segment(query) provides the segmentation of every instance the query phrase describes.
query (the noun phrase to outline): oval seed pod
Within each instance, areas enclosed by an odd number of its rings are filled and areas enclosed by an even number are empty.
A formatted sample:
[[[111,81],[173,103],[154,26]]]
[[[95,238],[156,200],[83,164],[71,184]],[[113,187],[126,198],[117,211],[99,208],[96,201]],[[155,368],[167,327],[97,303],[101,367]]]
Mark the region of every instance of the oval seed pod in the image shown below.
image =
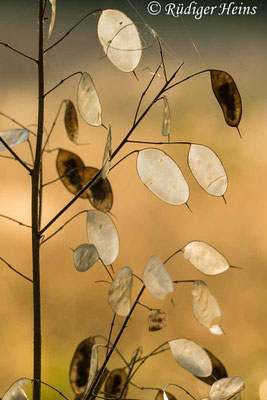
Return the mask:
[[[89,269],[96,263],[99,258],[99,256],[96,248],[94,245],[86,243],[81,245],[76,248],[73,254],[74,256],[74,263],[75,267],[79,272],[83,272],[88,270]]]
[[[163,117],[162,134],[164,136],[168,136],[168,138],[170,137],[170,133],[171,121],[170,109],[167,97],[165,96],[163,96],[164,106]]]
[[[163,329],[166,325],[166,316],[165,312],[161,311],[162,310],[157,310],[156,312],[150,315],[149,315],[148,319],[149,327],[149,331],[157,331]]]
[[[238,89],[232,77],[227,73],[223,71],[215,70],[210,70],[211,78],[211,82],[213,91],[222,109],[226,123],[232,127],[238,127],[241,119],[242,113],[242,106],[241,97],[239,93]]]
[[[80,80],[78,87],[77,99],[78,109],[82,118],[90,125],[94,126],[98,126],[102,125],[102,111],[101,106],[97,92],[93,81],[91,77],[88,73],[84,72]]]
[[[212,372],[210,376],[206,377],[198,377],[200,380],[212,386],[214,382],[223,378],[228,377],[228,375],[225,367],[221,361],[212,353],[208,350],[204,349],[207,353],[211,361],[212,365]]]
[[[168,293],[172,293],[174,289],[172,280],[168,272],[160,258],[156,256],[152,256],[147,263],[143,272],[143,282],[146,287],[152,295],[159,299],[164,299]]]
[[[142,46],[138,31],[135,25],[125,14],[120,11],[112,9],[108,9],[103,11],[102,12],[98,21],[97,32],[99,40],[105,53],[112,63],[120,70],[124,72],[131,72],[136,68],[140,61],[142,53]]]
[[[212,386],[210,390],[209,396],[210,400],[224,400],[228,399],[233,398],[233,396],[237,395],[244,389],[245,385],[244,380],[240,377],[236,376],[234,377],[229,377],[221,379],[215,382]]]
[[[51,16],[51,20],[50,22],[48,36],[47,40],[49,39],[53,31],[55,22],[56,14],[56,0],[49,0],[49,1],[51,5],[52,12]]]
[[[124,369],[116,369],[112,371],[111,371],[108,376],[106,381],[105,384],[104,390],[106,399],[115,398],[119,398],[122,394],[123,389],[127,381],[127,375]],[[127,397],[128,388],[128,384],[124,392],[124,397]]]
[[[5,392],[3,397],[2,400],[28,400],[28,398],[24,388],[26,381],[31,381],[26,378],[22,378],[13,383],[6,392]]]
[[[200,241],[192,241],[185,246],[182,250],[184,257],[189,260],[192,265],[196,268],[202,272],[207,275],[214,275],[219,274],[227,270],[230,266],[228,262],[216,249],[204,242]]]
[[[192,291],[193,303],[192,301],[193,311],[194,315],[200,324],[208,328],[212,328],[215,324],[215,320],[217,320],[221,317],[221,313],[220,308],[215,298],[211,293],[206,285],[203,281],[196,280]]]
[[[151,148],[150,148],[139,151],[137,159],[137,169],[139,177],[149,190],[162,200],[169,204],[176,205],[184,204],[188,201],[189,195],[189,187],[180,169],[172,159],[167,154],[160,150]]]
[[[97,249],[100,258],[106,266],[107,265],[112,264],[118,256],[119,250],[119,238],[117,230],[111,218],[106,214],[100,211],[96,210],[90,210],[87,214],[87,231],[88,239],[89,243],[94,244]]]
[[[212,371],[212,364],[210,359],[207,353],[204,349],[194,342],[190,340],[184,338],[171,341],[169,343],[172,354],[177,363],[197,377],[207,377],[211,375]]]
[[[66,107],[65,112],[64,119],[66,131],[69,138],[72,142],[77,143],[78,135],[79,134],[78,127],[78,119],[76,109],[72,101],[70,100],[65,100]]]
[[[112,149],[111,140],[112,142],[111,129],[111,125],[109,125],[108,133],[104,153],[101,171],[101,175],[102,179],[105,179],[107,176],[109,172],[111,160]]]
[[[66,150],[60,149],[59,150],[56,161],[56,166],[58,174],[61,178],[60,178],[66,189],[70,191],[71,193],[76,195],[82,188],[84,183],[84,169],[85,167],[83,162],[78,155]],[[86,194],[84,194],[80,197],[87,198]]]
[[[111,307],[113,312],[120,316],[126,316],[129,314],[131,307],[131,293],[133,278],[132,270],[128,267],[123,267],[116,278],[112,283],[109,289],[108,296],[108,301]]]
[[[190,147],[188,155],[188,164],[191,171],[194,177],[201,187],[208,193],[214,196],[223,196],[227,190],[228,182],[226,172],[223,166],[221,161],[215,153],[209,148],[207,146],[192,144]]]
[[[112,189],[110,183],[107,178],[103,180],[100,176],[95,183],[91,187],[87,189],[86,193],[89,200],[92,206],[96,208],[97,210],[102,211],[106,213],[110,211],[112,207],[113,203],[113,194]],[[84,184],[87,184],[96,174],[99,170],[93,167],[84,167]]]
[[[89,373],[92,351],[92,349],[95,344],[95,337],[89,337],[80,343],[76,349],[73,357],[71,363],[69,374],[69,378],[72,389],[74,393],[78,395],[84,393],[87,385]]]
[[[24,142],[28,140],[29,138],[29,132],[25,129],[14,129],[10,130],[7,130],[3,131],[0,133],[0,137],[6,142],[9,147],[12,147],[16,145]],[[4,150],[6,149],[5,145],[0,142],[0,151]]]
[[[167,395],[168,400],[177,400],[175,396],[169,392],[164,390],[164,391],[163,393],[163,390],[159,390],[155,398],[155,400],[164,400],[164,393]]]

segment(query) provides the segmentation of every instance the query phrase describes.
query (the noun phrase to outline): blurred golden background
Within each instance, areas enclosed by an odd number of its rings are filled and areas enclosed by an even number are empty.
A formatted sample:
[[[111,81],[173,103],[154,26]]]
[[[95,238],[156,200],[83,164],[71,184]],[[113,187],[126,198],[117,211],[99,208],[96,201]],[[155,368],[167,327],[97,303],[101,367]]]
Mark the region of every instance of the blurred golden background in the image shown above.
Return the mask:
[[[167,266],[173,279],[203,279],[219,301],[223,313],[222,326],[226,333],[223,337],[214,336],[193,318],[191,302],[191,285],[177,285],[173,298],[175,308],[169,298],[163,302],[157,301],[147,292],[142,301],[149,306],[162,308],[167,314],[167,327],[158,332],[148,332],[147,318],[150,313],[141,307],[137,308],[118,347],[128,359],[140,344],[146,354],[163,342],[181,337],[188,337],[210,350],[223,361],[230,375],[241,375],[247,383],[243,399],[259,399],[259,386],[267,378],[266,305],[267,256],[266,237],[267,198],[266,179],[266,54],[265,47],[266,27],[264,10],[259,6],[257,16],[205,17],[198,21],[190,17],[176,19],[165,15],[151,16],[146,11],[147,2],[118,0],[80,1],[58,0],[55,29],[49,43],[53,43],[87,12],[96,8],[118,8],[135,21],[145,20],[161,36],[169,75],[183,60],[185,64],[178,78],[182,78],[202,69],[215,68],[227,71],[234,77],[243,99],[243,116],[240,126],[243,137],[241,141],[236,130],[226,125],[218,104],[213,95],[208,74],[201,75],[168,92],[168,98],[171,109],[171,139],[197,142],[211,147],[222,160],[229,177],[229,186],[226,196],[228,204],[205,193],[197,184],[187,167],[187,146],[161,146],[181,167],[190,187],[191,214],[185,206],[174,207],[164,203],[147,190],[137,176],[135,156],[130,157],[112,171],[109,177],[114,193],[113,219],[120,234],[120,254],[114,265],[116,273],[124,266],[130,266],[139,276],[151,255],[157,255],[163,259],[193,239],[203,240],[214,246],[234,265],[242,266],[242,270],[231,269],[220,276],[205,277],[178,254]],[[84,213],[68,225],[57,235],[42,246],[42,265],[41,270],[42,292],[43,379],[73,398],[68,379],[69,366],[76,345],[87,336],[98,334],[107,335],[113,315],[107,302],[108,285],[94,281],[107,278],[100,263],[84,274],[75,271],[71,249],[86,242],[86,217]],[[145,51],[137,71],[139,83],[133,75],[120,72],[104,56],[96,34],[97,16],[88,19],[57,47],[46,55],[46,90],[50,89],[64,77],[76,71],[87,71],[94,80],[102,104],[104,124],[112,123],[113,149],[117,146],[130,128],[140,96],[151,76],[145,68],[155,69],[160,60],[156,46]],[[32,377],[32,286],[1,263],[0,343],[0,396],[18,377]],[[37,123],[37,71],[34,64],[1,46],[0,110],[27,126]],[[37,0],[21,0],[0,3],[0,40],[32,55],[37,53]],[[30,178],[16,161],[1,158],[0,180],[1,184],[0,213],[30,224]],[[208,388],[177,365],[168,352],[150,359],[133,380],[140,385],[163,387],[168,381],[183,385],[197,398],[206,397]],[[104,128],[91,128],[79,117],[80,142],[90,142],[89,146],[75,146],[66,136],[62,111],[51,140],[51,148],[61,147],[79,154],[87,166],[101,167],[106,135]],[[31,231],[1,217],[0,256],[26,275],[31,276]],[[59,181],[44,188],[43,226],[73,197]],[[161,141],[162,104],[158,102],[133,134],[133,139]],[[70,99],[76,103],[77,75],[48,96],[46,103],[46,128],[50,127],[62,99]],[[75,213],[92,207],[86,200],[78,200],[46,233],[52,233]],[[56,152],[44,156],[44,183],[58,177],[55,166]],[[148,104],[164,82],[159,77],[143,103]],[[28,144],[21,144],[15,149],[23,159],[30,161]],[[129,398],[153,398],[154,392],[141,392],[133,388]],[[0,131],[18,127],[1,115]],[[127,144],[116,159],[141,146]],[[114,333],[118,331],[123,319],[118,317]],[[116,367],[121,365],[116,357],[109,365]],[[137,280],[134,284],[133,298],[140,285]],[[50,392],[45,399],[56,398],[56,394]],[[170,390],[180,398],[177,390]]]

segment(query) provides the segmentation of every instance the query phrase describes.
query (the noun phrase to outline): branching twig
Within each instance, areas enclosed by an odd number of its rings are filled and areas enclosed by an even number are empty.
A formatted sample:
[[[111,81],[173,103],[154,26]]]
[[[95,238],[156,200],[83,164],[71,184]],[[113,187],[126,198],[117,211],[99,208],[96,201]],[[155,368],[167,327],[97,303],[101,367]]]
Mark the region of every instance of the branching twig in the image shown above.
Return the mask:
[[[0,112],[0,115],[3,116],[16,124],[26,130],[34,136],[36,137],[37,136],[36,133],[30,130],[19,122],[14,119],[6,114],[2,112]]]
[[[80,71],[73,73],[68,76],[60,81],[60,82],[44,94],[44,98],[45,97],[61,85],[67,80],[76,75],[81,74],[82,76],[82,72]]]
[[[28,227],[26,228],[31,228],[31,226],[23,223],[11,217],[1,214],[0,213],[0,217],[5,218],[14,222],[20,225],[21,226]]]
[[[168,386],[174,386],[182,390],[189,396],[194,400],[196,400],[196,398],[194,396],[181,386],[176,384],[170,383],[166,385],[164,389],[165,390],[166,390]]]
[[[1,257],[0,256],[0,260],[6,264],[11,270],[15,272],[22,277],[27,280],[31,282],[32,284],[33,282],[33,280],[29,278],[17,270],[13,267],[6,261]]]
[[[53,122],[49,132],[48,131],[47,137],[43,146],[42,152],[42,154],[44,150],[45,150],[48,143],[51,135],[55,126],[60,113],[62,107],[65,102],[65,100],[63,100],[60,105],[54,121]]]
[[[183,250],[181,249],[180,249],[176,251],[166,259],[163,263],[165,264],[172,258],[177,254],[181,252]]]
[[[1,136],[0,138],[0,141],[13,156],[29,173],[31,176],[32,172],[32,169],[28,167],[28,165],[16,154],[4,140],[4,138],[3,140]]]
[[[35,379],[28,379],[32,382],[38,382],[50,388],[55,391],[62,397],[66,400],[69,400],[69,398],[67,397],[61,392],[57,389],[51,385],[41,380]],[[29,378],[24,378],[27,379]]]
[[[106,358],[108,354],[108,350],[110,346],[110,343],[111,339],[114,326],[116,317],[116,313],[114,313],[113,316],[109,332],[108,340],[107,345],[106,354]]]
[[[1,45],[5,47],[8,48],[13,51],[22,56],[35,62],[36,63],[38,63],[38,61],[34,58],[30,56],[26,55],[28,54],[23,53],[6,43],[2,42],[0,42],[0,46]]]
[[[193,74],[172,85],[167,88],[166,88],[164,92],[165,92],[170,89],[171,89],[176,86],[190,79],[203,73],[210,72],[211,70],[209,69],[205,69],[207,70],[203,70]]]

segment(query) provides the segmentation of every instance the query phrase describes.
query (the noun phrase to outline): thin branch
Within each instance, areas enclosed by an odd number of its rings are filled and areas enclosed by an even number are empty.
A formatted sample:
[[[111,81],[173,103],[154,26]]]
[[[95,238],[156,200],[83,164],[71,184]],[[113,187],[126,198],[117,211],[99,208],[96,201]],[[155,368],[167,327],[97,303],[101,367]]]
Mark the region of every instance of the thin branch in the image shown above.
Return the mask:
[[[74,76],[80,74],[80,75],[84,74],[80,71],[78,71],[76,72],[71,74],[65,78],[60,81],[60,82],[47,92],[44,94],[44,98],[45,97],[61,85],[67,80]]]
[[[43,240],[42,243],[43,244],[54,236],[59,232],[69,223],[78,216],[84,213],[86,213],[90,210],[84,210],[79,212],[73,216],[68,220],[59,228],[52,234]]]
[[[165,92],[170,89],[171,89],[176,86],[194,77],[204,73],[212,71],[209,69],[205,69],[207,70],[203,70],[193,74],[174,84],[165,89],[165,91],[163,92]]]
[[[37,136],[36,133],[30,130],[22,124],[6,114],[2,112],[0,112],[0,115],[3,116],[16,124],[26,130],[34,136],[36,137]]]
[[[117,347],[115,350],[116,352],[122,360],[127,368],[129,368],[129,364],[123,355],[118,349]],[[95,338],[101,338],[107,342],[108,344],[108,340],[105,336],[101,335],[96,335]],[[113,347],[115,346],[113,344],[110,339],[110,346]]]
[[[118,146],[111,155],[110,161],[114,159],[114,158],[119,152],[128,140],[131,135],[136,128],[144,118],[150,110],[157,99],[162,95],[164,91],[176,76],[183,64],[181,64],[176,70],[168,81],[162,88],[159,92],[154,99],[135,123]],[[94,176],[66,205],[53,217],[39,233],[41,235],[61,216],[80,196],[96,181],[101,174],[101,170],[99,170]]]
[[[168,81],[166,68],[163,54],[162,47],[159,36],[157,34],[156,38],[157,37],[158,44],[159,46],[161,59],[162,63],[162,67],[166,83]]]
[[[163,263],[165,264],[172,258],[177,254],[181,252],[183,250],[181,249],[180,249],[176,251],[166,259]]]
[[[166,142],[159,142],[149,141],[133,140],[129,140],[126,142],[131,143],[141,144],[162,145],[172,145],[170,144],[177,145],[191,145],[195,143],[184,141]]]
[[[196,398],[189,392],[181,386],[176,384],[170,383],[166,385],[165,384],[164,390],[166,390],[168,386],[174,386],[182,390],[189,396],[194,400],[196,400]]]
[[[14,157],[29,173],[31,176],[32,172],[32,169],[28,167],[28,165],[13,151],[10,147],[2,138],[3,137],[0,137],[0,141],[6,148]]]
[[[38,63],[38,59],[37,61],[36,59],[32,57],[27,55],[28,54],[23,53],[6,43],[2,42],[0,42],[0,46],[1,45],[7,48],[8,48],[13,51],[22,56],[35,62],[36,63]]]
[[[33,282],[33,280],[29,278],[17,270],[13,267],[6,261],[1,257],[0,256],[0,261],[1,259],[3,263],[4,262],[11,270],[15,272],[22,277],[27,280],[31,282],[32,284]]]
[[[107,345],[106,354],[106,358],[108,354],[108,351],[110,344],[111,339],[114,326],[116,317],[116,313],[114,313],[113,316],[109,332],[108,340]]]
[[[27,143],[28,143],[31,155],[33,164],[34,164],[34,156],[32,146],[30,141],[28,138]]]
[[[43,152],[46,148],[46,146],[47,146],[51,135],[55,126],[60,113],[62,107],[65,102],[65,100],[63,100],[60,105],[55,118],[53,122],[49,132],[48,131],[47,137],[43,146],[43,147],[42,154]]]
[[[5,218],[14,222],[20,225],[21,226],[28,227],[26,228],[31,228],[31,226],[23,223],[11,217],[1,214],[0,213],[0,217]]]
[[[129,382],[131,385],[141,390],[149,390],[162,391],[162,389],[161,388],[151,387],[144,387],[132,382]]]
[[[14,157],[10,156],[2,155],[1,153],[0,158],[2,158],[9,159],[15,161],[17,161]],[[24,161],[25,164],[32,168],[33,166],[31,163]]]
[[[53,44],[51,46],[44,50],[44,53],[48,52],[50,50],[54,47],[56,46],[68,36],[76,27],[84,21],[90,16],[98,12],[102,12],[104,10],[100,9],[97,9],[91,12],[86,15],[80,20],[70,29],[58,40]]]
[[[150,311],[160,311],[160,309],[157,309],[149,307],[146,305],[140,302],[138,302],[138,306],[139,305],[149,310]]]
[[[126,159],[126,158],[135,153],[139,153],[139,151],[137,150],[135,150],[129,153],[123,157],[111,167],[109,171],[111,171],[113,169],[119,164]]]
[[[62,397],[66,400],[69,400],[69,398],[67,397],[61,392],[53,386],[41,380],[35,379],[29,379],[32,382],[38,382],[50,388],[55,391]],[[27,379],[29,378],[25,378]]]
[[[99,260],[104,267],[109,276],[112,281],[114,281],[114,279],[111,274],[107,267],[101,258],[99,256]]]
[[[130,366],[127,377],[120,395],[119,399],[120,399],[124,396],[128,386],[133,369],[135,364],[140,358],[139,354],[141,353],[142,356],[142,349],[139,347],[138,347],[130,362]]]
[[[173,282],[174,284],[185,283],[194,283],[197,281],[195,280],[174,280]]]

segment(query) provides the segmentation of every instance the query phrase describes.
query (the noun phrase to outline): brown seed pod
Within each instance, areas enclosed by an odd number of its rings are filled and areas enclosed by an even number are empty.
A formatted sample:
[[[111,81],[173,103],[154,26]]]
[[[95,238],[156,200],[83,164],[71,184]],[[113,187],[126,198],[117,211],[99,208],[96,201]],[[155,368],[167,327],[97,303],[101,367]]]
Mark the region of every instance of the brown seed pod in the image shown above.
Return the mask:
[[[76,143],[78,138],[78,119],[76,109],[72,101],[70,100],[65,100],[66,107],[64,119],[66,131],[69,138],[72,142]]]
[[[155,398],[155,400],[162,400],[164,399],[163,395],[163,391],[161,390],[159,390]],[[177,400],[175,396],[169,392],[166,392],[167,396],[169,400]]]
[[[106,399],[111,398],[119,398],[121,395],[127,380],[127,376],[126,372],[122,369],[116,369],[112,371],[111,371],[106,381],[104,390],[105,392],[105,397]],[[128,387],[127,386],[124,392],[123,395],[125,398],[127,395]]]
[[[239,93],[238,89],[232,77],[227,73],[223,71],[215,70],[210,70],[211,78],[211,82],[213,91],[222,109],[224,116],[226,122],[229,126],[238,128],[241,118],[242,114],[242,106],[241,97]]]
[[[197,378],[206,383],[210,385],[212,385],[218,380],[228,377],[228,375],[226,369],[221,361],[213,354],[209,351],[210,350],[205,349],[211,361],[212,365],[212,373],[210,376],[206,377],[197,377]]]
[[[109,212],[111,210],[113,203],[113,195],[111,186],[108,179],[103,179],[100,177],[86,192],[89,200],[93,207],[94,207],[98,210],[105,212]],[[84,184],[88,183],[94,176],[99,170],[93,167],[86,167],[84,170]]]
[[[148,317],[149,329],[149,331],[156,331],[160,330],[166,326],[166,316],[165,312],[161,311],[162,310],[157,310],[156,312]]]
[[[69,378],[72,389],[76,395],[82,394],[85,390],[87,385],[88,378],[92,351],[92,348],[95,344],[95,337],[89,337],[80,343],[76,349],[73,357],[71,363],[69,374]]]
[[[84,180],[84,169],[85,167],[83,162],[80,157],[73,153],[67,150],[59,149],[56,161],[56,165],[57,171],[60,177],[62,182],[68,191],[75,195],[82,189]],[[85,198],[88,196],[84,194],[80,197]]]

